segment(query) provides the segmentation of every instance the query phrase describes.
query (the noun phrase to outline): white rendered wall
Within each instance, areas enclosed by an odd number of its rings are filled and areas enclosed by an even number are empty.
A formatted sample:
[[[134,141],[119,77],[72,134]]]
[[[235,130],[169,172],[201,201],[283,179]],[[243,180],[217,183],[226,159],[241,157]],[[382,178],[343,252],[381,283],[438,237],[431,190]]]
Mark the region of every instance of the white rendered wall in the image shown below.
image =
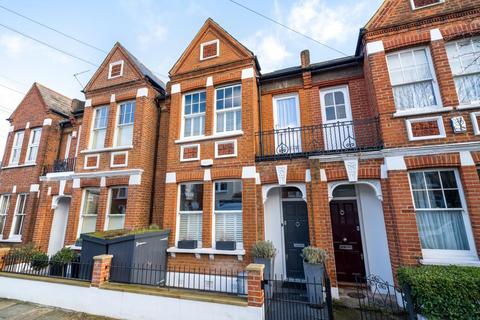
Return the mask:
[[[265,240],[272,241],[278,252],[274,264],[274,272],[277,277],[287,276],[284,274],[285,270],[284,261],[285,263],[283,236],[282,220],[281,193],[281,188],[275,188],[269,191],[267,200],[264,205]]]
[[[382,204],[371,187],[366,185],[357,185],[357,190],[359,197],[362,225],[362,238],[364,250],[364,254],[367,262],[366,269],[367,275],[376,275],[393,285],[393,280],[385,225]]]
[[[136,294],[88,287],[83,287],[53,283],[12,278],[0,276],[0,297],[25,301],[98,315],[122,319],[143,320],[173,319],[178,320],[223,320],[227,319],[236,320],[263,320],[263,308],[247,307],[163,297],[157,296]]]

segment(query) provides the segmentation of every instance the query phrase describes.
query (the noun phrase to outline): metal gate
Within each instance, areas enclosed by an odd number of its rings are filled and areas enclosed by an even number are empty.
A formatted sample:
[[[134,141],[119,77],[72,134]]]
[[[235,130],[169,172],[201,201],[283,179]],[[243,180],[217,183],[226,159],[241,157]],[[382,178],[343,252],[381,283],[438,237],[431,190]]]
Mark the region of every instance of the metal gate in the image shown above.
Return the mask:
[[[357,277],[356,282],[356,295],[357,295],[361,319],[390,320],[390,319],[417,320],[413,307],[409,288],[399,288],[383,280],[379,276],[371,275],[366,277]]]
[[[330,280],[326,274],[324,279],[316,279],[312,282],[308,282],[283,278],[277,278],[264,280],[263,286],[265,297],[265,320],[333,320],[333,309]]]

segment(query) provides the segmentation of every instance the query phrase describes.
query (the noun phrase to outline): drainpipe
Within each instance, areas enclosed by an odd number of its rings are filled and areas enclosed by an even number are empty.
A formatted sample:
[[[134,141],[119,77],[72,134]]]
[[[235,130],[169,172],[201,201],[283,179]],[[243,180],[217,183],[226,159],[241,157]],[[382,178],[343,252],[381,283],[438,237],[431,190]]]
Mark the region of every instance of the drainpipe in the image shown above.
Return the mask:
[[[261,97],[262,93],[261,94],[262,86],[259,76],[258,78],[257,76],[257,82],[258,92],[257,96],[259,112],[258,116],[259,126],[259,146],[261,154],[263,155],[263,147],[262,120],[262,101]]]
[[[157,118],[156,120],[157,124],[157,128],[155,138],[154,161],[153,172],[151,192],[150,206],[149,215],[149,224],[150,226],[153,222],[153,216],[154,202],[156,186],[157,162],[158,161],[157,156],[158,158],[158,148],[160,133],[160,125],[161,113],[160,100],[164,99],[166,98],[159,95],[155,98],[155,103],[158,111],[157,114]]]

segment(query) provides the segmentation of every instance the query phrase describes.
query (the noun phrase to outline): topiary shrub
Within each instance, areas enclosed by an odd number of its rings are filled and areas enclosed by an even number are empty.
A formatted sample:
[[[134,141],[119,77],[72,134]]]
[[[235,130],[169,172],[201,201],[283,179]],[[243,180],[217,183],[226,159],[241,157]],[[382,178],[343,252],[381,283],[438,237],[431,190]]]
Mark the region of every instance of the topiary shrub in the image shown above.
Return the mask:
[[[61,265],[70,263],[76,260],[78,256],[77,252],[69,248],[63,248],[54,255],[52,256],[51,261],[52,263],[57,264],[61,264]]]
[[[38,271],[39,271],[45,268],[49,265],[49,259],[47,254],[39,251],[34,253],[33,254],[31,258],[31,266],[33,270]]]
[[[256,258],[270,259],[275,257],[277,253],[276,249],[271,241],[257,241],[252,248],[252,256]]]
[[[398,270],[398,277],[399,283],[402,287],[409,286],[411,290],[411,294],[414,307],[417,313],[422,315],[429,319],[480,319],[480,268],[472,267],[446,266],[422,266],[420,267],[403,267]]]
[[[324,264],[328,258],[328,253],[323,249],[315,247],[309,246],[302,250],[302,256],[305,261],[306,262],[312,264]]]

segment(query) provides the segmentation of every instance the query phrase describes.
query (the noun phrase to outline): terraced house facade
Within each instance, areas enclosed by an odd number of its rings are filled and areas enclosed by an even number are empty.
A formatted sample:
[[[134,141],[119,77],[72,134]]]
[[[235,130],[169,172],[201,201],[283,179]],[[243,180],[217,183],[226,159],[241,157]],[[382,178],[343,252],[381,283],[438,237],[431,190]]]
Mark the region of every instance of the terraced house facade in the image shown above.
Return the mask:
[[[477,170],[480,163],[480,2],[452,0],[387,0],[361,31],[354,56],[312,64],[308,50],[301,52],[298,66],[262,74],[256,55],[211,19],[207,20],[170,71],[170,81],[166,86],[119,44],[114,47],[85,89],[86,100],[82,121],[70,121],[79,138],[74,169],[40,174],[38,188],[39,214],[32,213],[31,240],[52,252],[65,245],[73,245],[81,234],[97,230],[142,227],[155,223],[171,231],[168,250],[170,266],[186,265],[210,268],[242,268],[252,261],[250,250],[256,241],[265,239],[273,242],[278,251],[275,261],[275,273],[293,279],[304,278],[301,251],[308,244],[326,249],[330,256],[327,266],[334,288],[368,274],[375,274],[392,283],[400,265],[431,264],[480,265],[477,249],[480,244],[480,181]],[[5,158],[16,152],[16,131],[26,126],[14,124]],[[2,180],[2,203],[12,203],[10,181]],[[8,231],[15,212],[2,206]],[[57,158],[67,168],[62,151]]]

